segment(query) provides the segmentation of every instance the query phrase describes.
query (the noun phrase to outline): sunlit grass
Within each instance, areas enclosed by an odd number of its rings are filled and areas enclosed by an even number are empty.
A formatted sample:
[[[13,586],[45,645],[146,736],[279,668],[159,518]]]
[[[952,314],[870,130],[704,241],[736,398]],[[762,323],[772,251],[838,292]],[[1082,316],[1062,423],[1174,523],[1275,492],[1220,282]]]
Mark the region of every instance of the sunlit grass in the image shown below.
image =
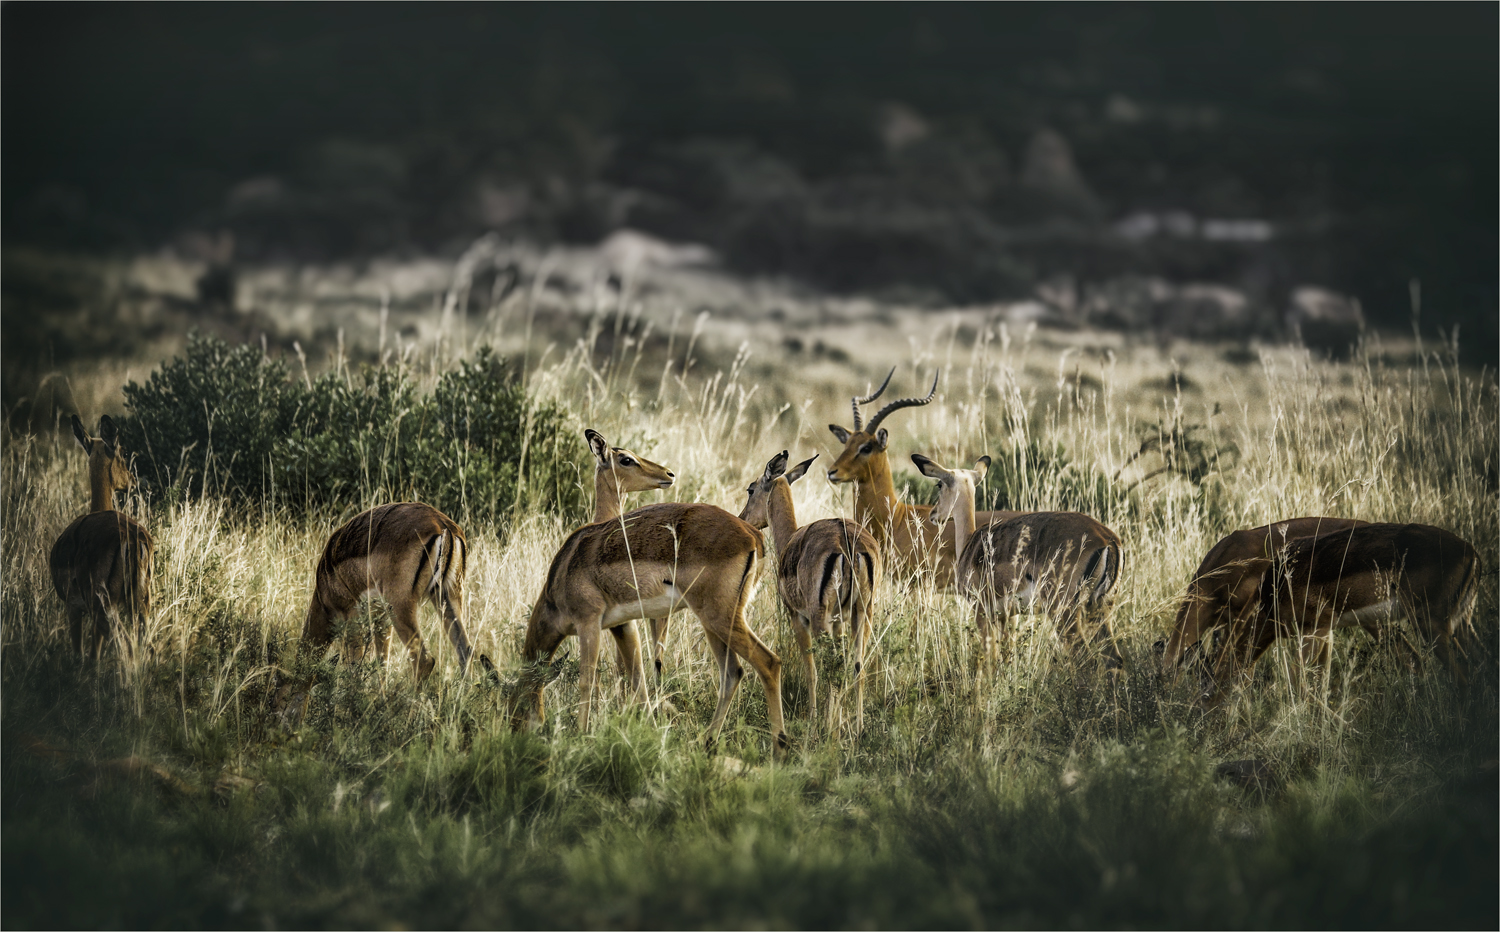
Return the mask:
[[[1114,684],[1070,660],[1045,617],[1013,618],[1006,663],[987,681],[975,677],[971,612],[924,580],[890,577],[878,596],[862,732],[855,729],[840,646],[819,645],[824,721],[812,728],[801,664],[767,576],[748,621],[783,656],[791,755],[773,763],[760,689],[740,689],[715,758],[699,742],[715,705],[715,669],[690,612],[672,619],[662,690],[679,712],[642,712],[626,698],[611,649],[601,652],[602,710],[590,735],[575,729],[576,666],[552,685],[542,734],[511,734],[503,690],[459,670],[428,609],[420,619],[440,672],[418,689],[399,663],[329,663],[300,724],[279,714],[275,688],[288,671],[323,541],[348,516],[381,496],[296,520],[269,508],[248,513],[211,498],[138,510],[157,539],[155,608],[138,649],[83,671],[67,656],[65,620],[46,571],[49,545],[87,499],[80,456],[43,436],[9,435],[0,458],[3,558],[6,921],[11,924],[150,925],[1233,925],[1494,924],[1495,885],[1497,402],[1494,375],[1462,372],[1441,352],[1412,367],[1387,367],[1372,353],[1340,366],[1277,348],[1249,366],[1125,345],[1085,353],[996,326],[961,344],[955,326],[871,348],[857,382],[835,387],[784,359],[704,349],[700,322],[649,353],[639,319],[599,311],[579,345],[529,354],[531,391],[564,403],[581,422],[675,470],[681,479],[665,496],[740,510],[744,486],[774,452],[836,454],[826,423],[848,423],[848,397],[900,360],[894,396],[910,394],[942,366],[938,401],[892,416],[892,468],[907,470],[911,451],[961,463],[1035,440],[1067,451],[1069,467],[1022,476],[1023,507],[1054,508],[1088,470],[1109,480],[1095,514],[1122,536],[1126,562],[1113,602],[1127,673]],[[1474,632],[1464,642],[1474,681],[1465,693],[1431,660],[1418,672],[1361,633],[1339,635],[1330,678],[1306,688],[1290,650],[1272,651],[1248,687],[1211,715],[1194,707],[1192,685],[1160,680],[1152,653],[1199,558],[1226,531],[1307,513],[1438,524],[1475,543],[1484,565]],[[473,643],[513,677],[529,610],[568,525],[532,507],[507,529],[470,525],[465,619]],[[1193,425],[1241,454],[1232,467],[1189,481],[1136,454],[1148,433]],[[800,521],[852,513],[852,489],[808,480],[795,486]],[[133,755],[159,764],[188,788],[113,778],[106,763]],[[1213,777],[1216,764],[1249,758],[1269,766],[1275,785],[1247,790]],[[496,333],[475,326],[441,352],[458,353]],[[1196,389],[1165,392],[1152,386],[1176,370]]]

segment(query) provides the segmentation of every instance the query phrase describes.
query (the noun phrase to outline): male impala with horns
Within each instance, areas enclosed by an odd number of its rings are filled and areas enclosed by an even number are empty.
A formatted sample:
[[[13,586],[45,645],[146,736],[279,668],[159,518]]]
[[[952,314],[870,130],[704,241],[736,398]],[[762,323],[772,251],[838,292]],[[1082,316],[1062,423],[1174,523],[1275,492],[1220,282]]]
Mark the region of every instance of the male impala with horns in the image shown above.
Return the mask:
[[[880,426],[889,415],[902,408],[926,405],[936,396],[937,374],[927,397],[896,399],[883,407],[863,426],[860,406],[878,398],[888,386],[895,368],[871,395],[853,398],[853,432],[833,423],[828,428],[845,447],[826,475],[834,483],[854,482],[856,486],[855,520],[868,529],[881,545],[888,564],[900,567],[907,573],[925,569],[933,573],[935,584],[942,589],[951,588],[956,551],[954,524],[946,524],[940,531],[927,521],[931,506],[904,505],[897,498],[888,458],[888,432]],[[975,516],[976,527],[983,527],[995,520],[1004,520],[1021,513],[1008,511],[978,511]]]

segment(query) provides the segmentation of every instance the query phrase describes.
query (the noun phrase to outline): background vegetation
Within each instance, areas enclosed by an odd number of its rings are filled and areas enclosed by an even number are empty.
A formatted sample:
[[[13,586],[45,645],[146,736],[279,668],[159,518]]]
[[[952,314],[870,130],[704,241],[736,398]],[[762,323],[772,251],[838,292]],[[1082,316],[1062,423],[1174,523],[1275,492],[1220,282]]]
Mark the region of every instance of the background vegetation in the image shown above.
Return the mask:
[[[1004,466],[988,494],[1014,507],[1085,506],[1122,535],[1128,560],[1114,599],[1127,674],[1114,686],[1065,658],[1046,619],[1018,616],[1000,675],[981,685],[973,676],[970,613],[922,579],[892,579],[880,596],[863,732],[854,732],[840,648],[821,645],[826,718],[810,723],[800,665],[787,663],[785,692],[793,753],[771,762],[760,690],[741,689],[717,757],[699,743],[714,704],[712,665],[690,614],[672,621],[663,688],[679,712],[633,708],[605,660],[605,710],[587,736],[575,729],[576,667],[551,686],[551,719],[539,735],[509,732],[503,684],[459,674],[427,611],[421,618],[444,662],[421,689],[395,664],[326,662],[305,720],[285,721],[273,700],[312,588],[312,568],[327,534],[355,511],[404,492],[456,496],[471,539],[467,622],[472,638],[512,677],[526,617],[554,550],[578,519],[566,476],[589,474],[571,433],[584,423],[676,470],[682,481],[665,495],[739,509],[744,483],[774,450],[833,452],[825,423],[845,418],[851,386],[826,387],[799,358],[719,357],[683,338],[659,381],[636,364],[650,341],[613,340],[597,318],[587,341],[541,365],[510,369],[478,350],[357,374],[341,359],[315,380],[251,348],[202,341],[129,390],[131,442],[149,495],[130,504],[158,539],[156,607],[136,652],[84,669],[68,656],[63,613],[46,575],[46,547],[87,498],[81,458],[49,434],[7,433],[0,461],[4,630],[1,789],[6,925],[251,926],[1389,926],[1493,926],[1497,918],[1497,441],[1496,380],[1432,351],[1395,365],[1372,346],[1341,364],[1278,348],[1236,362],[1206,350],[1167,361],[1149,344],[1087,354],[993,329],[864,344],[866,378],[901,358],[944,371],[938,401],[892,418],[892,464],[917,451],[957,463],[988,453]],[[1226,530],[1316,512],[1440,525],[1476,543],[1483,571],[1474,632],[1463,641],[1473,681],[1461,690],[1432,659],[1413,672],[1396,652],[1356,631],[1336,639],[1331,677],[1306,685],[1288,650],[1265,658],[1252,685],[1211,715],[1193,708],[1191,684],[1160,680],[1151,654],[1198,559]],[[804,521],[851,510],[849,489],[799,482],[798,515]],[[749,620],[786,658],[795,652],[770,586],[760,587]],[[555,444],[512,475],[452,463],[511,463],[528,429]],[[197,420],[187,401],[216,393],[227,421]]]
[[[131,382],[123,388],[130,416],[121,426],[125,445],[140,452],[135,466],[146,493],[168,501],[217,495],[245,510],[298,515],[357,497],[423,500],[462,521],[502,528],[523,505],[558,512],[566,520],[582,519],[587,472],[578,427],[555,402],[532,404],[512,369],[486,347],[437,378],[431,393],[423,393],[407,366],[335,368],[314,379],[295,380],[283,361],[266,356],[263,347],[231,346],[216,338],[190,335],[184,355],[151,374],[144,385]]]

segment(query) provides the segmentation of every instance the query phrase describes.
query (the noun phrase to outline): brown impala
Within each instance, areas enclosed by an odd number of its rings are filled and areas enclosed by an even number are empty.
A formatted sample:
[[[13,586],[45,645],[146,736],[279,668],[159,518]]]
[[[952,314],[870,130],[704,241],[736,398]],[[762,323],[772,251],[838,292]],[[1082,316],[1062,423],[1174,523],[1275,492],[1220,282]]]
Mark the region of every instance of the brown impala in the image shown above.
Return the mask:
[[[1021,514],[974,530],[974,488],[989,467],[989,456],[979,458],[973,470],[948,469],[919,453],[911,456],[921,473],[939,482],[939,498],[929,517],[934,525],[952,520],[959,539],[964,541],[955,569],[956,591],[973,601],[986,666],[995,659],[995,628],[1004,626],[1012,604],[1037,605],[1052,616],[1064,641],[1075,649],[1086,643],[1100,645],[1107,668],[1118,669],[1121,661],[1108,620],[1108,596],[1119,575],[1121,550],[1119,538],[1108,528],[1088,516],[1073,512],[1037,512]]]
[[[812,637],[831,631],[835,638],[842,637],[846,621],[852,631],[855,680],[856,728],[862,728],[864,648],[871,631],[871,602],[884,572],[877,542],[863,527],[848,519],[828,518],[798,528],[790,485],[805,474],[816,456],[787,471],[788,451],[783,451],[769,461],[762,476],[747,489],[748,501],[740,517],[758,529],[770,526],[778,552],[777,591],[792,620],[797,640],[805,659],[809,679],[810,717],[817,721],[817,675],[812,648]]]
[[[1326,670],[1329,659],[1326,647],[1335,628],[1359,626],[1376,637],[1405,618],[1430,642],[1435,644],[1455,677],[1465,680],[1454,656],[1452,642],[1459,628],[1470,622],[1477,591],[1476,552],[1468,542],[1443,529],[1417,524],[1367,524],[1288,542],[1282,552],[1250,561],[1260,585],[1233,625],[1215,661],[1213,680],[1202,697],[1210,704],[1218,700],[1221,687],[1247,671],[1279,637],[1314,638],[1326,645],[1318,650]],[[1414,647],[1394,628],[1397,640],[1417,657]]]
[[[889,383],[894,369],[872,395],[853,398],[853,432],[831,423],[828,428],[845,447],[826,475],[834,483],[852,482],[856,484],[855,520],[868,529],[881,545],[888,560],[910,573],[922,569],[932,570],[937,587],[950,588],[957,549],[953,529],[933,527],[927,520],[931,507],[898,502],[887,454],[889,433],[880,426],[886,417],[902,408],[926,405],[935,397],[937,374],[926,398],[904,398],[887,403],[862,428],[860,406],[879,398]],[[982,511],[976,513],[977,527],[1021,514],[1009,511]]]
[[[1303,517],[1289,519],[1255,528],[1235,531],[1221,539],[1205,556],[1195,572],[1177,613],[1172,633],[1165,643],[1162,658],[1163,672],[1171,676],[1197,647],[1197,656],[1203,657],[1205,635],[1226,625],[1243,612],[1258,592],[1261,568],[1254,561],[1271,557],[1290,541],[1366,524],[1360,520],[1328,517]]]
[[[89,437],[77,415],[72,416],[73,435],[88,454],[91,495],[90,512],[69,524],[54,544],[49,557],[50,572],[56,592],[66,606],[72,647],[75,655],[81,652],[85,614],[93,618],[90,654],[97,660],[105,640],[123,610],[137,625],[149,615],[154,546],[151,535],[138,523],[113,509],[114,492],[131,488],[135,484],[119,445],[117,427],[109,416],[101,417],[99,438]]]
[[[442,617],[462,670],[467,670],[471,649],[461,621],[467,546],[462,529],[443,513],[426,504],[409,502],[378,506],[356,516],[330,536],[316,568],[315,586],[303,627],[300,651],[321,654],[332,641],[336,620],[350,617],[364,593],[376,592],[389,603],[395,630],[407,648],[418,681],[430,674],[436,662],[426,651],[415,620],[419,603],[429,601]],[[383,630],[376,636],[376,653],[384,658],[388,645],[388,632]]]
[[[626,449],[611,446],[599,432],[587,428],[585,436],[596,459],[594,523],[620,520],[622,512],[621,498],[627,493],[669,488],[676,479],[673,472]],[[630,680],[632,693],[644,697],[644,688],[639,633],[633,620],[609,630],[615,641],[620,660],[621,672]],[[662,659],[668,618],[650,618],[653,636],[653,654],[658,683],[663,673]]]
[[[588,729],[602,631],[642,618],[662,618],[686,605],[698,616],[720,671],[719,703],[706,737],[713,744],[744,672],[738,658],[744,658],[763,680],[773,737],[778,751],[787,745],[781,709],[780,658],[745,625],[744,609],[760,576],[763,542],[759,531],[724,510],[705,504],[660,503],[636,509],[615,520],[587,525],[573,532],[555,555],[529,620],[521,656],[528,663],[515,692],[513,724],[518,727],[544,720],[544,690],[553,655],[567,636],[579,638],[580,729]]]

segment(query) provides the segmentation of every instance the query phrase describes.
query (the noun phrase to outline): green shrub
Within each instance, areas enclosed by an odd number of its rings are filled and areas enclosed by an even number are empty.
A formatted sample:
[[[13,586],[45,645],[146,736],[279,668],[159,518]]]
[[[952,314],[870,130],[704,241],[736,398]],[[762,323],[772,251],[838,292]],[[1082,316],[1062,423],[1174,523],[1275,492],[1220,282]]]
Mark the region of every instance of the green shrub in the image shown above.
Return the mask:
[[[219,495],[253,507],[267,500],[296,512],[359,501],[412,499],[424,501],[463,522],[503,523],[525,506],[561,511],[572,520],[581,517],[585,501],[579,473],[585,450],[565,411],[555,404],[537,404],[525,392],[514,369],[487,348],[441,377],[431,394],[421,392],[407,369],[366,367],[356,372],[329,372],[308,385],[292,379],[287,366],[251,346],[232,347],[214,338],[192,335],[184,356],[174,359],[142,385],[132,382],[124,390],[130,414],[122,428],[125,447],[137,455],[136,470],[143,484],[162,495]]]

